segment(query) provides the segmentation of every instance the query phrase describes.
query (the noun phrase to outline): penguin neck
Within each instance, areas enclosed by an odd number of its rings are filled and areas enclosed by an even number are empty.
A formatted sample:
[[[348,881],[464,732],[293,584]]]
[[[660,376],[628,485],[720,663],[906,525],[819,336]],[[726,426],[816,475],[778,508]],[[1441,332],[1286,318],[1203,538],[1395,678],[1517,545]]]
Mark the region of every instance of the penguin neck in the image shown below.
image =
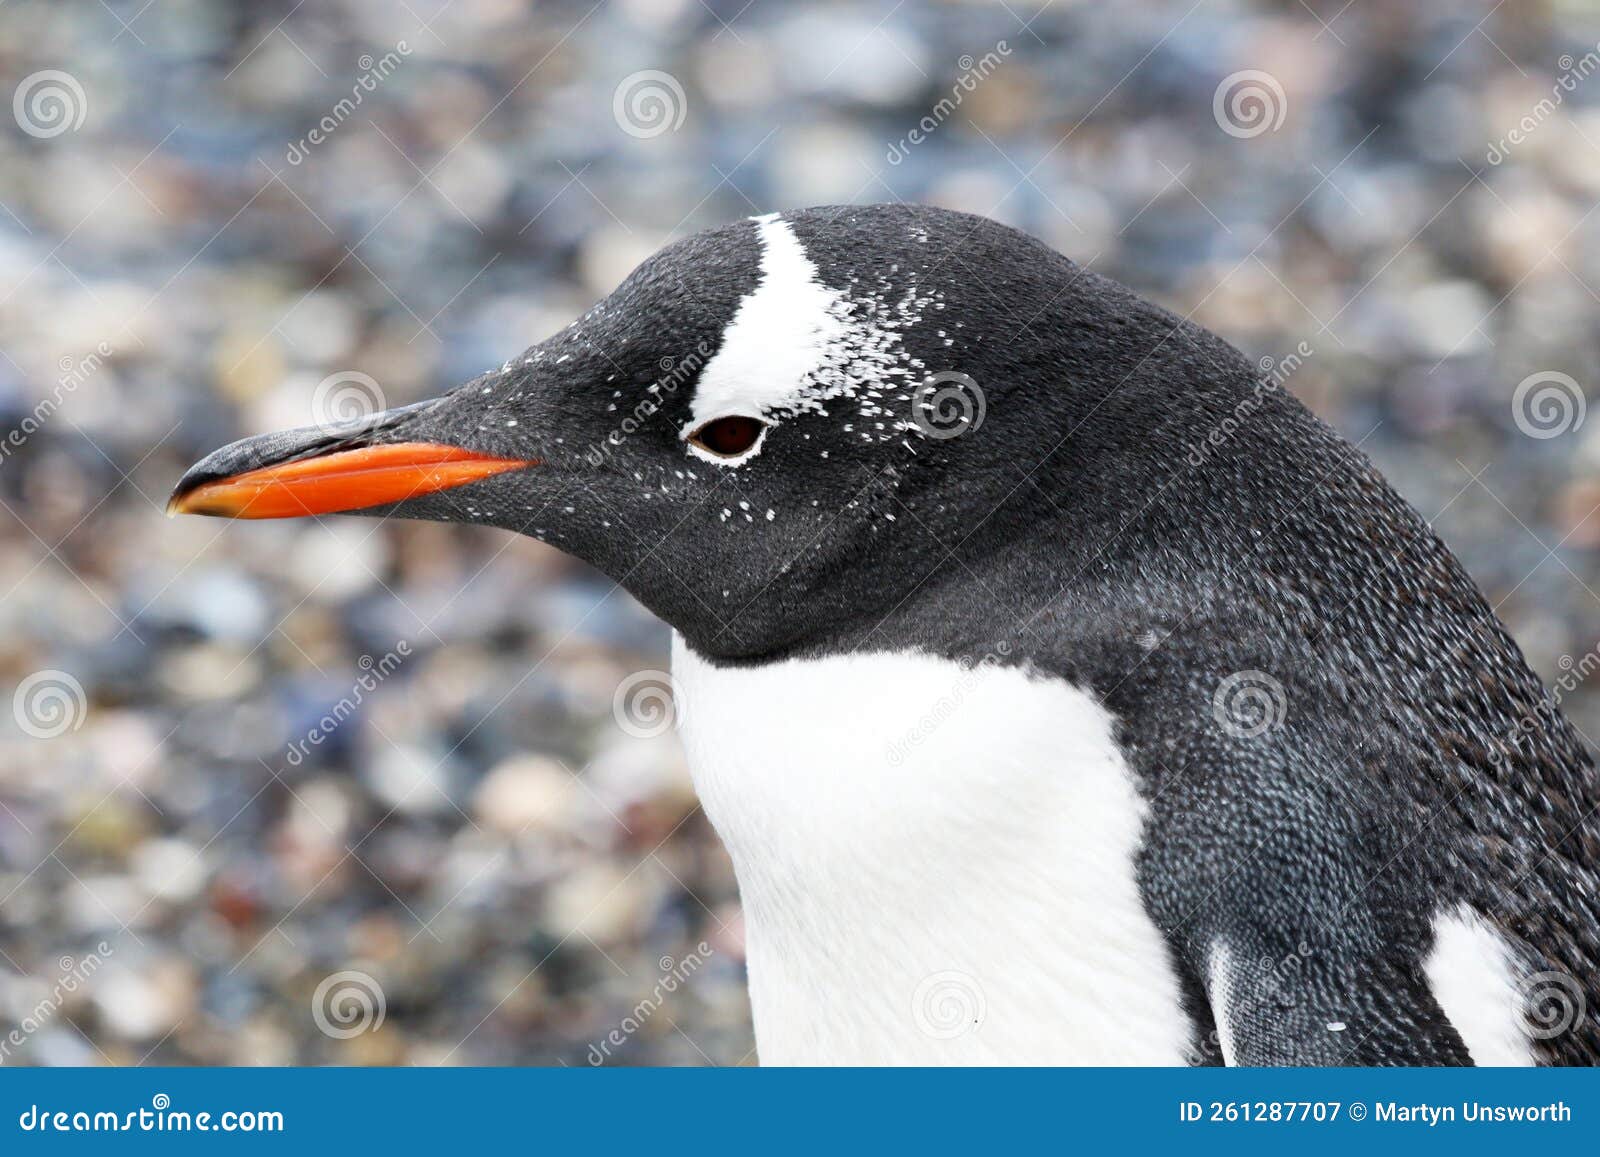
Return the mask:
[[[706,661],[675,637],[673,662],[681,730],[702,804],[730,851],[740,883],[757,1043],[763,1063],[1180,1063],[1191,1033],[1165,943],[1140,901],[1134,865],[1145,809],[1113,736],[1113,722],[1094,699],[1064,682],[991,662],[968,668],[923,653],[855,653],[728,668]]]

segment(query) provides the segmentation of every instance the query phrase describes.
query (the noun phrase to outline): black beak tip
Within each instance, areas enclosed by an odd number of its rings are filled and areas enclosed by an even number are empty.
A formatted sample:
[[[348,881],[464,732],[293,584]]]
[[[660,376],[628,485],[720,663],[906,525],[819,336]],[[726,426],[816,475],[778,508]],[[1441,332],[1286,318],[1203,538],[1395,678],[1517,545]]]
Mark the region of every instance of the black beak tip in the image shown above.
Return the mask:
[[[228,444],[208,454],[189,468],[174,487],[166,507],[169,518],[176,515],[182,499],[203,485],[255,470],[355,444],[382,431],[387,431],[435,404],[434,399],[347,420],[247,437]]]
[[[165,510],[169,517],[176,516],[182,498],[205,484],[280,462],[314,447],[328,436],[321,430],[314,427],[240,439],[213,451],[187,469],[173,488]]]

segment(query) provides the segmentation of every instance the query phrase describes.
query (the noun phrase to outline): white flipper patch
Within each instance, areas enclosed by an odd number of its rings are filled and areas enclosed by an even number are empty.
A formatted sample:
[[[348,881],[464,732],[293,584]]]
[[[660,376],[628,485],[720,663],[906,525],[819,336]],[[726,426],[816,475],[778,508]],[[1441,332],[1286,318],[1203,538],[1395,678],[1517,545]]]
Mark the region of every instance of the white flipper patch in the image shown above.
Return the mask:
[[[1231,951],[1226,943],[1219,940],[1212,946],[1208,969],[1207,988],[1216,1029],[1218,1044],[1224,1065],[1231,1066],[1237,1064],[1237,1052],[1231,1017],[1232,993],[1234,971]]]
[[[1434,923],[1435,943],[1423,967],[1433,993],[1447,1018],[1461,1035],[1475,1064],[1482,1066],[1528,1066],[1534,1063],[1528,1037],[1520,1022],[1521,999],[1515,979],[1514,956],[1502,938],[1471,910],[1464,906],[1438,916]]]

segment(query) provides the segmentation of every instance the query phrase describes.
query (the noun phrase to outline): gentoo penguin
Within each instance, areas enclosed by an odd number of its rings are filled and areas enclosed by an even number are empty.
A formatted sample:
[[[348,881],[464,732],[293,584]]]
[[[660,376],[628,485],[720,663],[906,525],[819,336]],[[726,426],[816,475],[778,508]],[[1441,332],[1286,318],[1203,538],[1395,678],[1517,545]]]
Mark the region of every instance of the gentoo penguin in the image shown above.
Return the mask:
[[[571,326],[440,398],[345,424],[251,437],[210,454],[178,482],[171,511],[250,518],[345,512],[482,523],[536,536],[594,564],[671,625],[682,734],[703,806],[730,850],[742,895],[757,1046],[764,1063],[1508,1064],[1600,1062],[1600,781],[1582,745],[1458,562],[1366,459],[1221,340],[1010,228],[957,212],[891,204],[773,213],[671,243]]]

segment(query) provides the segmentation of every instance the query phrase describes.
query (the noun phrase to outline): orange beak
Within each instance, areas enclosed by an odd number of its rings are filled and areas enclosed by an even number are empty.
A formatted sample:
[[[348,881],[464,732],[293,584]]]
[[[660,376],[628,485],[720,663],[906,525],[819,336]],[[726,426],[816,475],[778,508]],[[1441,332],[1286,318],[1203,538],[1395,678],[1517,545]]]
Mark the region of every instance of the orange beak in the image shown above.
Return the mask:
[[[167,506],[168,515],[193,514],[249,519],[287,518],[337,513],[384,505],[467,484],[502,473],[538,465],[539,461],[486,456],[454,446],[421,442],[360,447],[268,466],[205,482],[173,495]]]

